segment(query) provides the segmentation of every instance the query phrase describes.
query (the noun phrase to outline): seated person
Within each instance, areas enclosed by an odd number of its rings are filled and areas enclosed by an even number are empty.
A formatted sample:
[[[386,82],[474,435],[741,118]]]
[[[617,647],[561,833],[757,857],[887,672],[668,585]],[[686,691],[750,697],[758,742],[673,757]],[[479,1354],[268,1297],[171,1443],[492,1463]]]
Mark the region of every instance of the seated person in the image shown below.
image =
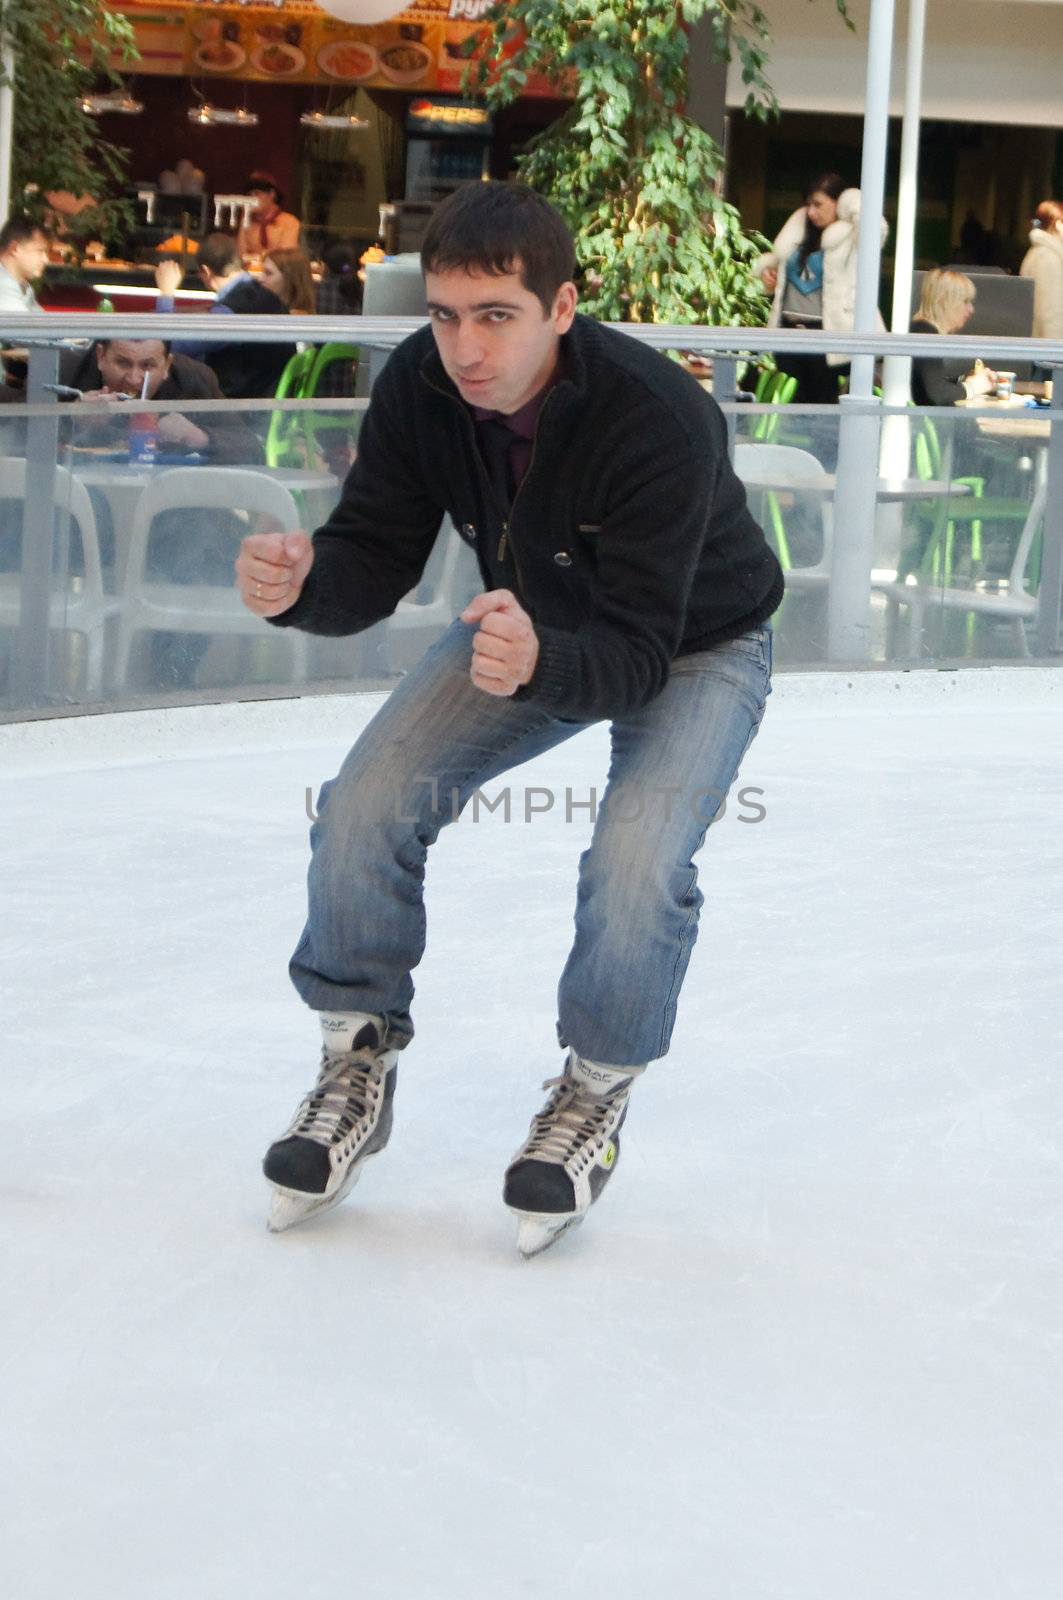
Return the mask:
[[[41,226],[27,217],[15,215],[8,219],[0,230],[0,312],[7,314],[41,314],[43,309],[39,304],[32,286],[42,275],[47,264],[49,248],[48,237]]]
[[[992,393],[998,384],[997,374],[979,362],[970,370],[965,363],[927,357],[916,357],[912,363],[911,392],[916,406],[948,406],[964,399],[976,399]],[[976,289],[971,279],[961,272],[949,269],[936,269],[927,273],[923,279],[921,299],[909,331],[916,333],[953,334],[961,332],[973,313]]]
[[[173,342],[173,351],[205,363],[213,369],[223,394],[229,398],[268,398],[274,395],[282,371],[295,352],[294,344],[179,340]],[[235,240],[223,233],[212,233],[202,242],[195,262],[203,284],[217,297],[209,312],[219,315],[288,315],[288,307],[274,294],[244,271]],[[175,310],[174,298],[183,274],[178,262],[164,261],[156,268],[155,277],[160,292],[155,306],[159,312]]]
[[[49,247],[48,237],[41,226],[27,217],[15,214],[0,229],[0,313],[7,315],[44,315],[33,288],[34,282],[41,278],[48,261]],[[9,343],[4,351],[0,373],[0,386],[7,390],[3,400],[23,401],[27,370],[27,353],[20,345]]]
[[[60,382],[83,391],[84,401],[97,403],[122,395],[139,398],[147,381],[146,398],[159,401],[224,400],[216,376],[208,366],[185,355],[172,353],[170,346],[161,340],[110,339],[98,342],[87,351],[63,350],[60,359]],[[262,446],[242,415],[231,410],[186,417],[175,411],[159,415],[158,443],[165,452],[206,454],[220,464],[254,464],[262,461]],[[119,447],[126,442],[130,417],[116,404],[91,421],[78,419],[75,440],[89,427],[97,441],[103,433]]]
[[[171,349],[163,340],[102,340],[87,351],[63,351],[60,360],[60,381],[83,391],[73,442],[106,442],[125,447],[132,417],[116,396],[123,395],[160,401],[224,400],[212,369]],[[195,512],[167,511],[153,521],[148,556],[148,576],[177,583],[230,585],[232,565],[247,527],[229,510],[206,508]],[[165,452],[208,454],[216,464],[252,465],[262,462],[262,443],[237,411],[184,415],[178,412],[161,413],[158,422],[159,445]],[[192,686],[211,639],[204,634],[152,633],[149,659],[152,684],[169,689]],[[106,496],[90,488],[105,566],[113,559],[115,532]]]
[[[292,315],[314,315],[317,310],[317,295],[309,256],[301,249],[282,250],[278,249],[269,252],[263,257],[260,282],[280,298]]]

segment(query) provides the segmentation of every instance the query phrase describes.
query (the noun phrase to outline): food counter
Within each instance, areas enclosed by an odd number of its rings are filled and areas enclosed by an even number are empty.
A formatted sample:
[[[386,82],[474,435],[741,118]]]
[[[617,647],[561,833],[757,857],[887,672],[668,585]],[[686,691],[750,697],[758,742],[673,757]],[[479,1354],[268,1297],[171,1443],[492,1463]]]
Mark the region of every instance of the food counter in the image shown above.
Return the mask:
[[[99,310],[101,300],[108,299],[114,311],[145,312],[155,310],[154,301],[157,294],[153,264],[136,264],[125,261],[102,260],[77,267],[65,264],[52,264],[46,269],[42,286],[38,286],[38,300],[49,311],[69,310],[90,312]],[[215,296],[205,290],[194,265],[183,280],[177,296],[176,310],[202,313]]]

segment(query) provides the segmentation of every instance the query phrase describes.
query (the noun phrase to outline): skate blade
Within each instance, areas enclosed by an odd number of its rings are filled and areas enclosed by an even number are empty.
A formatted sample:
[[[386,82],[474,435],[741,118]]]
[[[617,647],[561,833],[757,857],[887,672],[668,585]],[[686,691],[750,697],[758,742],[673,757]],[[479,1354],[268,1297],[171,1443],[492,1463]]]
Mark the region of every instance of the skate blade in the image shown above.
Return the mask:
[[[579,1225],[584,1219],[584,1213],[567,1214],[559,1217],[550,1217],[543,1214],[521,1213],[517,1211],[518,1223],[517,1248],[522,1257],[527,1259],[542,1253],[552,1245],[564,1234]]]
[[[352,1166],[342,1184],[330,1195],[311,1195],[275,1184],[271,1186],[274,1191],[266,1228],[272,1233],[283,1232],[315,1216],[330,1210],[340,1203],[358,1182],[366,1158]]]

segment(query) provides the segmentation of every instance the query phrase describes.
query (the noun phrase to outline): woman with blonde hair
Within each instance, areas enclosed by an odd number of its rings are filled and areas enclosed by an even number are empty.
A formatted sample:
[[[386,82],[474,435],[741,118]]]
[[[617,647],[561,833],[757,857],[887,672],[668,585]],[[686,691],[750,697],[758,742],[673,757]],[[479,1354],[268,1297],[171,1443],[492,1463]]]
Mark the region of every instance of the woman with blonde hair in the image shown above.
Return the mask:
[[[1063,204],[1048,198],[1040,203],[1031,224],[1028,249],[1020,268],[1020,276],[1034,281],[1033,338],[1063,339]]]
[[[263,258],[260,282],[279,298],[293,315],[316,314],[316,292],[308,255],[301,249],[278,249],[267,251]]]
[[[911,333],[953,334],[960,332],[973,314],[976,289],[971,279],[961,272],[950,269],[935,269],[926,273],[923,279],[920,302],[911,324]],[[918,406],[942,406],[955,404],[959,400],[976,398],[990,393],[997,386],[997,374],[979,363],[973,370],[965,371],[965,365],[929,357],[913,358],[911,387],[913,401]]]

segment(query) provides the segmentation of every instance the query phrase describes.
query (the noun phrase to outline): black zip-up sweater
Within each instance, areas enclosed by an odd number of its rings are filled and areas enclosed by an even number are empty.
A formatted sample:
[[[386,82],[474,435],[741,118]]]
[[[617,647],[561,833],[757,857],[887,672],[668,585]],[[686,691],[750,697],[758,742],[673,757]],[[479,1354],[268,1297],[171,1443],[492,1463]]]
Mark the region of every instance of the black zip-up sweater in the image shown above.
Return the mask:
[[[767,620],[782,600],[782,570],[747,508],[745,493],[728,460],[725,420],[716,403],[677,364],[622,334],[579,315],[562,341],[563,376],[543,402],[528,471],[507,513],[494,494],[478,451],[473,416],[442,368],[430,326],[416,332],[395,349],[377,383],[359,436],[357,457],[334,513],[314,535],[315,561],[297,603],[273,622],[327,635],[352,634],[388,616],[420,579],[445,512],[474,548],[488,530],[514,571],[514,591],[533,621],[540,647],[534,678],[517,695],[561,717],[587,721],[620,716],[648,704],[663,688],[673,659],[729,640]]]

